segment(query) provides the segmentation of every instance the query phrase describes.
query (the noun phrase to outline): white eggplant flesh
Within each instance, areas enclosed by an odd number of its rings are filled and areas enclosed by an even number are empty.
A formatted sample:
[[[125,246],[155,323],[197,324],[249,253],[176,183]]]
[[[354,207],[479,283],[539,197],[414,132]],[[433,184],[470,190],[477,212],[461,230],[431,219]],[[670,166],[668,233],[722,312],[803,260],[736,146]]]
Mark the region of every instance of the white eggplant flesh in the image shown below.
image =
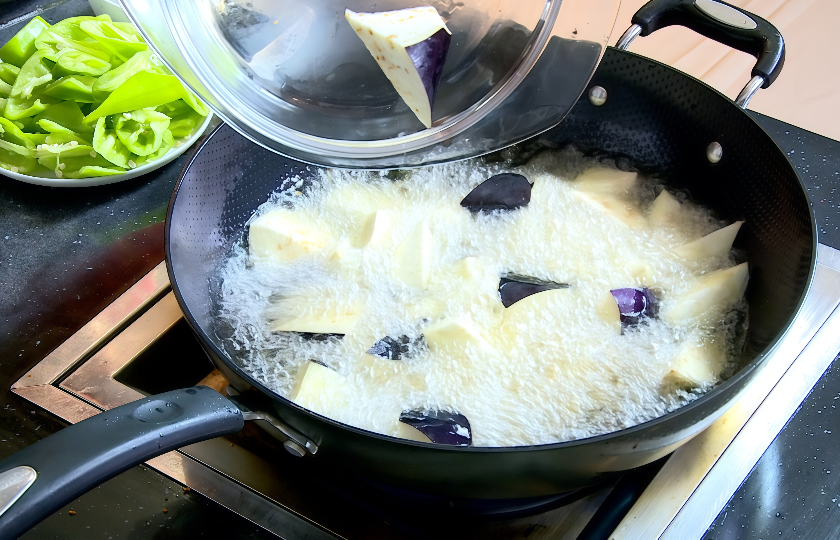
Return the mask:
[[[730,253],[734,241],[738,233],[743,221],[738,221],[726,227],[724,227],[703,237],[673,249],[673,252],[680,257],[687,260],[699,260],[710,257],[721,257]]]
[[[350,402],[352,390],[346,378],[337,372],[321,364],[314,362],[309,362],[302,366],[297,376],[296,384],[290,395],[291,400],[303,407],[319,414],[332,418],[340,418]]]
[[[377,210],[369,215],[365,220],[356,242],[357,247],[362,248],[369,246],[374,246],[386,239],[392,227],[397,220],[396,214],[390,210]]]
[[[714,382],[721,368],[721,355],[714,344],[702,341],[687,341],[679,349],[670,366],[670,370],[666,377],[675,380],[679,383],[694,387],[703,386]]]
[[[472,347],[492,352],[492,347],[485,338],[481,335],[480,331],[470,319],[464,317],[457,319],[446,319],[425,328],[423,334],[430,349],[434,352],[441,352],[454,349],[464,349],[468,347]]]
[[[280,307],[285,307],[281,316],[272,322],[271,330],[276,332],[283,331],[323,334],[348,334],[364,312],[364,305],[347,302],[330,302],[320,306],[318,302],[306,302],[305,305],[294,306],[281,304]],[[300,301],[293,304],[301,304]]]
[[[639,228],[644,227],[645,221],[632,204],[624,201],[612,195],[603,193],[592,193],[579,191],[575,194],[578,198],[587,203],[600,212],[610,217],[616,221],[630,228]]]
[[[739,265],[712,273],[699,279],[697,284],[693,288],[677,297],[675,301],[662,316],[668,322],[674,323],[701,316],[711,308],[717,306],[725,307],[733,305],[739,301],[745,292],[748,280],[748,263],[743,263]]]
[[[324,234],[304,221],[300,215],[291,210],[275,210],[262,215],[249,224],[249,243],[250,253],[257,258],[268,258],[277,262],[287,262],[298,258],[316,253],[325,246],[327,239]]]
[[[420,289],[426,289],[428,285],[433,257],[433,244],[431,232],[425,219],[419,223],[397,247],[394,254],[395,260],[395,267],[397,275],[406,285]]]
[[[540,327],[534,322],[542,320],[557,323],[566,317],[572,315],[578,303],[578,296],[569,288],[545,290],[523,298],[506,308],[503,313],[503,321],[502,330],[508,335],[508,342],[512,347],[518,334],[529,332],[532,327]],[[619,323],[618,310],[616,306],[616,322]]]
[[[345,9],[345,17],[403,100],[411,109],[427,129],[432,125],[432,107],[451,40],[451,34],[435,8],[431,5],[394,11],[370,13],[359,13]]]
[[[578,190],[596,193],[606,193],[621,197],[628,195],[637,185],[638,173],[634,172],[627,172],[610,168],[595,167],[584,170],[581,174],[576,177],[573,184]]]
[[[658,225],[666,225],[675,223],[681,210],[681,203],[674,197],[667,190],[663,189],[651,205],[648,220],[651,224]]]
[[[399,438],[421,442],[432,443],[431,439],[424,434],[419,430],[403,422],[398,422],[398,436]]]
[[[609,290],[602,292],[602,298],[599,298],[596,304],[596,315],[618,335],[622,335],[621,313],[618,305],[613,295]]]

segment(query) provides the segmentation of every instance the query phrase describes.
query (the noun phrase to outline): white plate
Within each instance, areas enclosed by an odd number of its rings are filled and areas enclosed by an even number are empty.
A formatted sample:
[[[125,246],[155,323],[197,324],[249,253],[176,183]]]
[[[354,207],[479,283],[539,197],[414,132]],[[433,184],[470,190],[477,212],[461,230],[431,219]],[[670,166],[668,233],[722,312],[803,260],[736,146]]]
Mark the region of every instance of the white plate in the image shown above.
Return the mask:
[[[13,179],[32,184],[55,187],[85,187],[103,185],[119,182],[131,179],[152,171],[170,162],[185,152],[206,130],[213,118],[214,114],[210,113],[200,127],[188,138],[182,140],[181,146],[175,146],[166,154],[162,158],[127,171],[122,174],[98,177],[74,179],[32,176],[13,172],[0,167],[0,174]]]

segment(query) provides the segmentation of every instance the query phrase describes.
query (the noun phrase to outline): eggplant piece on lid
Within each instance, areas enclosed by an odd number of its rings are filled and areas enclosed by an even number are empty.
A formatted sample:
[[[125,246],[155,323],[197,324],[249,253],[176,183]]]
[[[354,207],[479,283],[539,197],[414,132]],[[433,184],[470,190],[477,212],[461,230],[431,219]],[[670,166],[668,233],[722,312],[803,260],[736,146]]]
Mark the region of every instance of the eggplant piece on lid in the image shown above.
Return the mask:
[[[359,13],[346,9],[345,17],[399,94],[426,128],[432,125],[432,108],[451,40],[451,33],[434,7],[424,6],[394,11],[369,13]]]

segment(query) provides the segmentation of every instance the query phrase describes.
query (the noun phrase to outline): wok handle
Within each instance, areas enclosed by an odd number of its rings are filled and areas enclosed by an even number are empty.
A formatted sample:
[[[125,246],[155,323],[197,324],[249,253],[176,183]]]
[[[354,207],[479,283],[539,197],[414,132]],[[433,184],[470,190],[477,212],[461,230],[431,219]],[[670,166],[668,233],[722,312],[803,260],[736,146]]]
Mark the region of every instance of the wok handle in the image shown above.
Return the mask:
[[[200,386],[163,393],[143,399],[103,412],[60,431],[22,450],[0,462],[0,539],[15,539],[43,519],[80,495],[110,478],[146,460],[191,443],[239,431],[244,425],[243,415],[228,399],[208,387]]]
[[[780,32],[769,22],[753,14],[719,0],[651,0],[637,11],[631,21],[633,25],[622,37],[616,45],[618,49],[625,49],[635,37],[648,35],[662,28],[675,25],[683,26],[718,42],[756,57],[757,61],[752,71],[752,79],[735,101],[744,108],[758,88],[767,88],[775,81],[782,69],[785,58],[785,44]]]

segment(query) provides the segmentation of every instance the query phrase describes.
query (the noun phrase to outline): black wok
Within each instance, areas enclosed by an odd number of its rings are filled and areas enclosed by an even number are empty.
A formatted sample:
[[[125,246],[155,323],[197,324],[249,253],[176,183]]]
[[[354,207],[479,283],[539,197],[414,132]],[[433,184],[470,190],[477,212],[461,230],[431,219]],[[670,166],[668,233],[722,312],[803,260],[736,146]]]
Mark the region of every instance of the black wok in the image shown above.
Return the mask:
[[[224,125],[217,129],[190,161],[172,197],[167,220],[167,263],[173,288],[188,321],[215,365],[232,384],[232,401],[202,386],[158,395],[92,417],[31,446],[0,463],[0,538],[15,537],[89,488],[141,461],[192,442],[240,430],[245,419],[258,419],[295,454],[339,466],[380,484],[437,495],[491,499],[527,498],[559,493],[594,484],[667,455],[709,425],[731,406],[760,371],[768,354],[788,329],[804,301],[816,264],[816,226],[804,187],[782,150],[740,107],[705,84],[661,64],[621,50],[608,49],[590,85],[606,88],[607,100],[598,107],[584,94],[561,125],[505,154],[523,158],[539,148],[572,144],[587,153],[626,159],[644,173],[657,174],[730,221],[745,220],[735,247],[745,251],[750,268],[748,332],[738,372],[692,404],[633,428],[581,440],[527,447],[497,448],[451,447],[401,440],[343,425],[303,409],[255,381],[225,344],[225,327],[215,315],[220,283],[216,273],[233,243],[243,241],[244,224],[256,208],[293,176],[313,178],[316,168],[261,149]],[[757,31],[735,30],[700,14],[692,0],[658,0],[660,10],[651,16],[647,6],[633,19],[645,34],[667,24],[680,23],[761,57],[752,89],[771,83],[783,62],[783,46],[776,30],[759,18]],[[714,150],[719,143],[723,159]]]

